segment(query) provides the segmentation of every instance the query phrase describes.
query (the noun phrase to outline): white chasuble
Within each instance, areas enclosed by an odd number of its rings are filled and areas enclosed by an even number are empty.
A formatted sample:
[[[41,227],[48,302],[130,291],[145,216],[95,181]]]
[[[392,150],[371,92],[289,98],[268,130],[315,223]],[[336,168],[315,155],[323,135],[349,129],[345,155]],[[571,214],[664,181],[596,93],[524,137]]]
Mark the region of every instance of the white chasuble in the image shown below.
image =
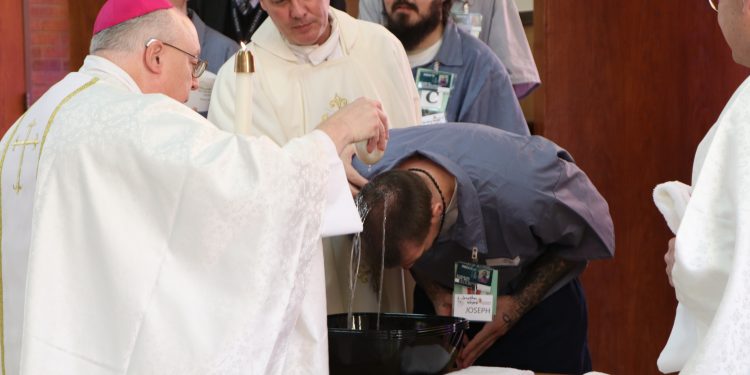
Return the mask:
[[[300,64],[269,18],[255,33],[250,47],[255,60],[256,71],[253,75],[253,127],[250,134],[266,135],[279,144],[285,144],[289,139],[306,134],[318,126],[320,122],[348,103],[362,97],[380,100],[393,129],[418,124],[420,118],[419,99],[404,50],[399,41],[381,26],[357,20],[338,10],[330,9],[331,17],[335,17],[340,33],[342,56],[330,59],[318,65]],[[208,119],[219,127],[229,131],[233,131],[235,107],[234,95],[235,89],[234,56],[221,69],[214,87]]]
[[[747,193],[750,189],[750,80],[746,80],[733,95],[696,155],[692,193],[677,234],[674,269],[672,275],[680,311],[675,322],[668,347],[679,348],[687,353],[662,353],[663,358],[684,358],[671,364],[669,368],[660,363],[660,369],[671,372],[681,369],[683,374],[750,374],[750,197]]]
[[[20,358],[29,243],[31,236],[32,205],[35,192],[38,162],[48,133],[53,125],[57,111],[64,103],[83,90],[95,83],[96,79],[80,74],[73,74],[65,83],[55,85],[45,94],[41,104],[32,107],[6,132],[0,145],[0,194],[2,213],[0,224],[0,252],[2,256],[2,312],[2,331],[2,342],[3,374],[18,374]]]
[[[282,148],[265,138],[247,138],[221,131],[184,105],[160,94],[143,95],[128,74],[104,58],[88,56],[81,70],[61,81],[66,86],[79,74],[100,80],[62,104],[46,137],[38,168],[29,254],[20,374],[181,374],[287,374],[286,368],[304,369],[316,364],[305,362],[307,348],[293,347],[292,331],[300,317],[314,255],[320,254],[320,227],[330,172],[329,159],[336,153],[331,140],[320,131],[292,140]],[[34,107],[47,104],[44,96]]]

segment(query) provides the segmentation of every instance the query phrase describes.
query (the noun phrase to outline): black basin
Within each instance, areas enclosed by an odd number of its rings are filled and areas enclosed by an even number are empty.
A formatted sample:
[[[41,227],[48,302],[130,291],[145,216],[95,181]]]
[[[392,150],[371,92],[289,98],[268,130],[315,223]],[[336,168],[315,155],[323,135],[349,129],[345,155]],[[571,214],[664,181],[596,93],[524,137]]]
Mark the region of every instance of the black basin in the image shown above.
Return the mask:
[[[380,329],[376,330],[377,313],[353,313],[353,329],[347,329],[347,314],[328,315],[329,366],[331,375],[400,374],[442,374],[450,367],[457,353],[457,346],[461,341],[464,332],[469,326],[469,322],[462,318],[426,315],[406,314],[380,314]]]

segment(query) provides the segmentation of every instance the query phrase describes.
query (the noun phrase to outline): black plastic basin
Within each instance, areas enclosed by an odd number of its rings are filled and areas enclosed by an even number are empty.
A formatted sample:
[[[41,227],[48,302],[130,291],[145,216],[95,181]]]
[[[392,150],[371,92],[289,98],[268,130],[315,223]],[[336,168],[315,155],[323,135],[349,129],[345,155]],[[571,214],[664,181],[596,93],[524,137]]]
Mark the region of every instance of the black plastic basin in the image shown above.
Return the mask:
[[[457,347],[461,340],[465,330],[469,327],[469,322],[462,318],[440,316],[409,314],[380,314],[380,327],[376,330],[377,313],[354,313],[352,329],[347,329],[347,314],[328,315],[329,366],[331,375],[400,374],[442,374],[450,367],[457,353]]]

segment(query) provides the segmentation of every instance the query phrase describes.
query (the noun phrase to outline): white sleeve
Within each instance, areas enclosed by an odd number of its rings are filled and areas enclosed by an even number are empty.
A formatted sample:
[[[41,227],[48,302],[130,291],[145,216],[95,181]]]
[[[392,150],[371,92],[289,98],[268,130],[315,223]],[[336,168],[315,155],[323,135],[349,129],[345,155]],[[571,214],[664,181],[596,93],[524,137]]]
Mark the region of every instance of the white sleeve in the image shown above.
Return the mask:
[[[321,227],[321,233],[323,237],[333,236],[347,234],[362,232],[362,223],[357,209],[350,191],[348,181],[346,177],[343,164],[337,152],[333,142],[323,131],[315,130],[307,135],[313,137],[326,149],[326,157],[330,170],[329,178],[327,186],[326,202]]]

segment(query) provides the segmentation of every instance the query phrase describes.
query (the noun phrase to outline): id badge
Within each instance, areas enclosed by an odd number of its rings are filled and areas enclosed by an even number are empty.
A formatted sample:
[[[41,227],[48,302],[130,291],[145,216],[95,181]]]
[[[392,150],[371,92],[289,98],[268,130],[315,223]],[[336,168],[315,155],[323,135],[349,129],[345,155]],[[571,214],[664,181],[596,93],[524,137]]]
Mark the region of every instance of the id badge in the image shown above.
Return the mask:
[[[492,320],[497,310],[497,293],[499,278],[498,271],[491,267],[474,263],[460,262],[455,262],[454,268],[453,311],[453,316],[465,318],[470,321],[478,321],[487,322]]]
[[[421,123],[423,125],[429,125],[434,124],[443,123],[447,122],[445,115],[445,113],[436,113],[434,114],[433,114],[422,116]]]
[[[452,88],[454,87],[455,74],[432,69],[418,68],[416,76],[416,82],[420,97],[420,102],[423,116],[433,115],[439,113],[445,113]]]

